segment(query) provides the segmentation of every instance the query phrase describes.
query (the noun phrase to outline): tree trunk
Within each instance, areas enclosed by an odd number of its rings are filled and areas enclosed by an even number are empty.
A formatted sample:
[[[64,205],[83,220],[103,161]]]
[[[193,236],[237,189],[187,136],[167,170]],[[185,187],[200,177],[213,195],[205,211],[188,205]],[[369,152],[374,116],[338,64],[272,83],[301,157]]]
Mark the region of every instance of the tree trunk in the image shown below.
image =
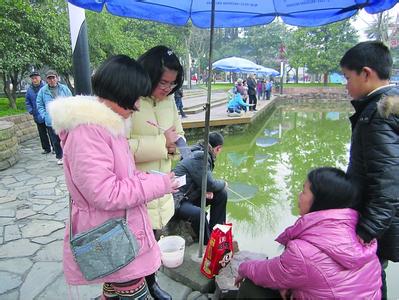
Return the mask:
[[[9,101],[9,106],[11,109],[15,109],[17,108],[16,103],[16,88],[17,84],[16,80],[13,80],[12,76],[8,76],[10,75],[6,73],[3,73],[3,79],[4,87],[4,91]]]
[[[65,82],[72,93],[74,96],[75,94],[75,90],[70,80],[69,75],[70,74],[63,74],[63,79],[64,77]]]
[[[295,83],[298,84],[299,78],[299,67],[296,67],[295,70],[296,75],[295,79]]]
[[[323,82],[326,87],[328,84],[328,72],[327,72],[323,74]]]

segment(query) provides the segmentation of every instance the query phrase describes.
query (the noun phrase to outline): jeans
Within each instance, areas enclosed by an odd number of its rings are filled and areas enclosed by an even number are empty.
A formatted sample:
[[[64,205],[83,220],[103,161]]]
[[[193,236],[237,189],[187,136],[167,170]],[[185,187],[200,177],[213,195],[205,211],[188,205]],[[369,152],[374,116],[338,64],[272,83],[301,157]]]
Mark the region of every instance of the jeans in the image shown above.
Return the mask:
[[[227,193],[225,189],[214,193],[213,199],[207,199],[206,204],[208,206],[210,206],[210,217],[209,224],[205,217],[204,238],[204,244],[207,244],[210,237],[211,229],[217,224],[224,224],[226,220],[226,215]],[[190,221],[194,231],[199,235],[200,230],[201,208],[201,199],[197,199],[192,202],[190,201],[183,201],[179,207],[176,212],[176,216],[181,219],[188,221]]]
[[[53,150],[55,151],[56,157],[58,159],[62,159],[63,155],[63,151],[61,147],[60,140],[58,136],[54,131],[52,127],[47,127],[47,131],[50,138],[53,146]]]

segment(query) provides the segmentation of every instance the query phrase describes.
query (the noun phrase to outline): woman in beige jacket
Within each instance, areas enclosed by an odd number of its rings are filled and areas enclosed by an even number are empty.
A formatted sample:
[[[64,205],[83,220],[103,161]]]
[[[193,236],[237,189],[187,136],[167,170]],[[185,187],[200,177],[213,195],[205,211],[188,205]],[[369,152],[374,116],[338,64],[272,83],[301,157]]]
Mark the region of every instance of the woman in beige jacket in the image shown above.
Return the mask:
[[[156,46],[148,51],[138,58],[138,61],[148,73],[152,84],[152,93],[150,97],[141,98],[140,109],[132,120],[132,125],[129,142],[131,150],[134,155],[137,168],[143,171],[158,171],[166,173],[170,172],[172,159],[178,159],[179,155],[175,143],[179,136],[184,136],[182,125],[172,96],[174,92],[182,86],[183,82],[183,69],[175,53],[170,49],[164,46]],[[174,213],[174,203],[172,195],[168,194],[163,197],[153,201],[147,205],[153,229],[161,229],[172,217]],[[155,280],[155,274],[146,277],[147,283],[151,294],[154,299],[171,299],[170,295],[159,287]]]

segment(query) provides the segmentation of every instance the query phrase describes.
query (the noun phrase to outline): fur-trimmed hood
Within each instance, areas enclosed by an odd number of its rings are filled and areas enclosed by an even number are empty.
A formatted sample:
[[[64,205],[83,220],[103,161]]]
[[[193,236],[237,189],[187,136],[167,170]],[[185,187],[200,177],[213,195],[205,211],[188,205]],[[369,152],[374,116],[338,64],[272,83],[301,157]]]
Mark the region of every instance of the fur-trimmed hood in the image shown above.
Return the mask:
[[[56,99],[49,104],[49,113],[52,119],[52,127],[58,134],[63,131],[69,131],[80,125],[98,125],[110,131],[115,137],[120,135],[127,136],[128,134],[128,130],[130,127],[130,119],[125,119],[98,100],[100,98],[93,96],[76,96],[74,97],[65,97]]]
[[[388,119],[389,115],[394,115],[399,116],[399,96],[397,95],[384,95],[379,101],[377,104],[378,110],[381,116],[382,116]]]

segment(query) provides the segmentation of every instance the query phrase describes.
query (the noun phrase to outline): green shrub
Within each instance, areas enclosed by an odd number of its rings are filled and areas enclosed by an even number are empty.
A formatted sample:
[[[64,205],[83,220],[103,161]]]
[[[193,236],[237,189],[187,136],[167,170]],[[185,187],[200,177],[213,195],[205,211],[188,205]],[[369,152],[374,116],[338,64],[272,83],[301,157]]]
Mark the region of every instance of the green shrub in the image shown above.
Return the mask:
[[[0,98],[0,117],[8,116],[13,115],[21,114],[26,112],[25,102],[25,98],[17,98],[16,102],[17,106],[17,109],[11,109],[9,106],[9,102],[8,98]]]

